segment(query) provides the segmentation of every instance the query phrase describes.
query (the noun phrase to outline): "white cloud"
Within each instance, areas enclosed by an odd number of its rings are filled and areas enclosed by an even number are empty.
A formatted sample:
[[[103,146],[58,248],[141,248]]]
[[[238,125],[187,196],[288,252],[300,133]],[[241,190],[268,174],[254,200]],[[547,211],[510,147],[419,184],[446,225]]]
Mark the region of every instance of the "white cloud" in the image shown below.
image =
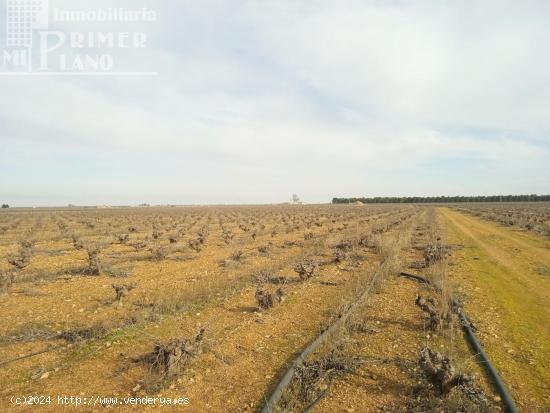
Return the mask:
[[[103,172],[80,177],[95,188],[94,196],[106,203],[111,198],[137,199],[148,193],[171,202],[274,201],[298,191],[306,200],[327,201],[332,195],[409,193],[435,194],[454,189],[463,193],[494,192],[548,192],[549,172],[543,167],[549,155],[550,49],[549,5],[538,2],[487,2],[479,3],[403,2],[244,2],[237,7],[215,1],[147,3],[158,10],[160,19],[143,60],[152,63],[160,75],[154,78],[0,78],[1,159],[10,154],[3,164],[15,168],[55,147],[58,166],[70,169],[82,157]],[[87,197],[75,184],[80,175],[65,180],[57,174],[49,191],[34,187],[25,173],[9,185],[0,186],[0,190],[15,198],[29,197],[55,203],[55,194],[68,190],[76,197]],[[468,175],[438,173],[433,165],[448,159],[494,172],[482,182]],[[132,176],[104,163],[105,159],[138,169]],[[100,185],[111,167],[113,184]],[[13,158],[14,148],[26,148],[19,161]],[[171,172],[158,183],[159,170]]]

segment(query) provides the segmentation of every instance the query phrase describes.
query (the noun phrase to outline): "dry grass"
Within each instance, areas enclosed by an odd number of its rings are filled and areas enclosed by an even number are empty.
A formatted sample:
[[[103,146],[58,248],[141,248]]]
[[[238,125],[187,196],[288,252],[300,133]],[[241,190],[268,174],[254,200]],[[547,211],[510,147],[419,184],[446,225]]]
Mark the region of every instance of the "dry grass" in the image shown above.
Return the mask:
[[[260,398],[283,367],[283,363],[327,325],[343,316],[350,305],[367,289],[383,295],[383,285],[404,265],[417,209],[408,207],[387,207],[359,208],[313,206],[301,208],[285,207],[190,208],[96,211],[70,211],[52,215],[45,214],[30,264],[17,272],[17,286],[8,283],[0,303],[9,320],[2,328],[10,352],[16,354],[34,351],[33,342],[62,339],[72,345],[66,354],[54,354],[15,366],[7,372],[18,377],[28,377],[30,369],[47,368],[50,373],[60,366],[66,367],[66,378],[52,373],[48,380],[30,379],[19,384],[8,378],[1,382],[10,391],[21,390],[25,386],[36,392],[45,386],[56,391],[68,391],[76,386],[75,382],[94,373],[88,383],[89,389],[100,389],[105,383],[120,394],[133,393],[137,381],[149,389],[169,394],[184,390],[193,392],[198,403],[201,390],[213,410],[220,411],[221,397],[208,386],[219,381],[213,378],[230,377],[234,400],[224,400],[226,411],[233,411]],[[353,370],[353,358],[347,357],[346,346],[359,336],[377,334],[378,328],[365,315],[369,299],[365,301],[361,316],[349,317],[320,351],[307,361],[299,373],[301,383],[295,388],[304,407],[330,387],[331,381]],[[32,215],[23,215],[16,228],[0,214],[0,225],[9,223],[7,231],[0,236],[0,255],[18,253],[20,234],[37,225]],[[204,354],[186,351],[195,329],[205,321],[211,324],[215,339]],[[157,360],[144,366],[131,364],[127,360],[147,352]],[[251,378],[262,385],[245,387],[240,385]],[[39,283],[32,277],[41,272],[49,276]],[[5,261],[0,271],[11,271],[13,266]],[[180,358],[177,353],[186,361],[181,364],[166,361]],[[157,378],[146,385],[148,371]],[[94,277],[72,277],[80,272]],[[157,379],[168,376],[175,379],[167,382]],[[196,411],[209,409],[199,404]],[[109,277],[130,279],[116,281]]]

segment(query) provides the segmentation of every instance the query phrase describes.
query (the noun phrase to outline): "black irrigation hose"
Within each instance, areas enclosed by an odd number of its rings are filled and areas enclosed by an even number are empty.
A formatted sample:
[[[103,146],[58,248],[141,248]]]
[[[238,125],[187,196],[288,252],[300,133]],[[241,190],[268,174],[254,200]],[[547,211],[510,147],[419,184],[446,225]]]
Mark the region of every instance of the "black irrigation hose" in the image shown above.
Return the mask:
[[[280,381],[261,411],[261,413],[272,413],[274,408],[280,399],[285,389],[290,383],[294,375],[295,370],[305,361],[306,357],[318,347],[330,333],[332,333],[339,325],[338,321],[333,324],[313,341],[312,343],[308,345],[292,364]]]
[[[321,401],[326,395],[327,393],[327,391],[325,390],[305,409],[303,413],[308,413],[312,411]]]
[[[56,346],[50,347],[43,350],[26,355],[22,356],[12,359],[0,362],[0,367],[2,367],[15,362],[21,360],[33,357],[52,351],[56,350],[60,348],[64,347],[64,345],[58,345]]]
[[[331,325],[303,350],[299,356],[293,361],[290,367],[282,378],[262,409],[260,413],[272,413],[274,408],[282,396],[284,391],[291,381],[297,367],[301,366],[309,354],[316,350],[330,335],[346,321],[349,316],[363,301],[370,293],[374,284],[378,278],[379,272],[376,272],[372,277],[367,287],[358,299],[348,308],[346,312]]]
[[[406,272],[402,272],[401,271],[400,276],[418,281],[422,283],[428,284],[431,285],[431,282],[428,280],[420,276],[412,274]]]
[[[459,307],[457,312],[463,328],[466,334],[467,340],[470,345],[485,367],[495,386],[497,391],[501,397],[504,405],[509,413],[517,413],[518,411],[512,398],[505,385],[491,361],[479,342],[473,330],[469,320],[461,307]],[[416,280],[429,285],[433,285],[431,281],[423,277],[416,275],[403,272],[399,275],[407,278]],[[456,299],[453,298],[453,302],[457,302]]]
[[[294,375],[296,368],[302,365],[308,355],[318,348],[332,332],[342,325],[353,312],[363,301],[370,293],[374,284],[378,278],[380,269],[372,275],[372,277],[368,285],[358,299],[352,303],[342,316],[316,338],[313,342],[309,344],[293,362],[272,393],[262,409],[260,413],[272,413],[275,407],[282,396],[284,391],[291,381]],[[406,219],[410,218],[409,215]]]
[[[494,366],[480,344],[475,335],[468,320],[465,315],[462,309],[459,309],[458,314],[467,337],[468,341],[476,353],[483,363],[490,377],[491,377],[498,392],[501,395],[503,403],[509,413],[517,413],[517,409],[514,402],[505,385]]]

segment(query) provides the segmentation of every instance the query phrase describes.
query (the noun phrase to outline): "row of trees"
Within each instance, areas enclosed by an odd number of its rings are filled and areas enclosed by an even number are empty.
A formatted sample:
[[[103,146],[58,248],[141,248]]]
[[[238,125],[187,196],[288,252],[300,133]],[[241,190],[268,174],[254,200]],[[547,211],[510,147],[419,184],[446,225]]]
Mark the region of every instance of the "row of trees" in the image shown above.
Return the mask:
[[[473,202],[535,202],[550,201],[550,195],[505,195],[483,196],[446,196],[424,197],[375,197],[369,198],[365,197],[359,198],[333,198],[332,203],[335,204],[345,204],[361,202],[366,204],[381,203],[450,203]]]

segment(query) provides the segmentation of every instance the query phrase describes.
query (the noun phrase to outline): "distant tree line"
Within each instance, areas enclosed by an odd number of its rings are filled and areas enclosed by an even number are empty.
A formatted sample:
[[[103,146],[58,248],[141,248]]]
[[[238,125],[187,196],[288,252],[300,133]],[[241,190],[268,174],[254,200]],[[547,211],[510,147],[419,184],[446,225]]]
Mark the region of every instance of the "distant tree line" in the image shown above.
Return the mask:
[[[7,204],[2,204],[1,208],[4,209],[8,209],[9,207],[9,205]]]
[[[504,195],[482,196],[445,196],[423,197],[375,197],[369,198],[365,197],[359,198],[333,198],[332,203],[335,204],[347,204],[360,202],[365,204],[386,203],[455,203],[478,202],[537,202],[550,201],[550,195]]]

